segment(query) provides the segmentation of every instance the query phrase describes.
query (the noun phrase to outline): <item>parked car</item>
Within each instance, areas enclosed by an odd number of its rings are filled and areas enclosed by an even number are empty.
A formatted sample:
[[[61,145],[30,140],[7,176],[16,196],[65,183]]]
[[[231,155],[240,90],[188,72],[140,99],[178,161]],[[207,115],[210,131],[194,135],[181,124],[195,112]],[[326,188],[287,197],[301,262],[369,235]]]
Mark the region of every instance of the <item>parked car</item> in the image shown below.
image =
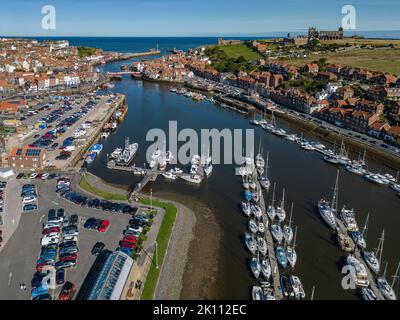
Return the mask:
[[[98,229],[98,231],[103,233],[106,232],[110,224],[110,221],[108,220],[102,220],[102,221]]]
[[[91,252],[91,254],[96,256],[99,255],[104,248],[105,246],[105,244],[101,242],[96,242],[96,243],[92,249]]]
[[[26,204],[25,206],[24,204],[23,211],[25,212],[34,211],[32,210],[37,210],[38,208],[39,207],[35,204]]]
[[[63,285],[63,286],[59,295],[59,300],[71,300],[73,296],[75,289],[76,288],[74,284],[68,281]]]
[[[56,284],[59,285],[64,284],[65,280],[65,270],[61,268],[56,271]]]

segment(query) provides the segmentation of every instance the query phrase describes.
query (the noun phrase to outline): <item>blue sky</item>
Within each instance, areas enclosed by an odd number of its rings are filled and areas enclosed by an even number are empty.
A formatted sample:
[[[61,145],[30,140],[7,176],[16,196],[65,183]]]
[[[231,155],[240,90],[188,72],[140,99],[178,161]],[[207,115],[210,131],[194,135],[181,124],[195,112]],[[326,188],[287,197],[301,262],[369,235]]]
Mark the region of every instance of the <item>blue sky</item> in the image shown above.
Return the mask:
[[[400,0],[247,0],[62,0],[11,0],[0,0],[0,35],[9,36],[182,36],[239,35],[265,34],[283,31],[304,31],[311,24],[320,29],[335,29],[339,27],[342,19],[341,9],[343,5],[350,4],[357,9],[357,31],[384,30],[400,30]],[[49,3],[56,8],[57,26],[56,30],[42,30],[41,25],[42,16],[41,8]]]

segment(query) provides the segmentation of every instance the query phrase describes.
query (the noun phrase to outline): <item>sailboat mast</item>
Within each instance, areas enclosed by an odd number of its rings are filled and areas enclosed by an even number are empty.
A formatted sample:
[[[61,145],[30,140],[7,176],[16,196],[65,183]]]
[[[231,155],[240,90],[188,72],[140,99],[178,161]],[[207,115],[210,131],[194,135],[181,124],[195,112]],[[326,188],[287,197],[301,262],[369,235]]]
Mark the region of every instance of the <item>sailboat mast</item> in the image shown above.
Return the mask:
[[[275,197],[275,193],[276,183],[275,181],[273,191],[272,206],[274,206]]]
[[[289,227],[291,227],[292,221],[292,217],[294,204],[292,201],[290,215],[289,223]]]
[[[379,265],[381,262],[383,250],[384,238],[384,236],[385,230],[383,229],[382,233],[377,250],[375,256],[376,254],[376,257],[378,257]],[[379,258],[378,256],[379,255]]]
[[[283,210],[284,206],[284,200],[285,192],[285,188],[283,188],[283,191],[281,203],[281,207]]]
[[[394,274],[393,279],[391,287],[394,288],[394,287],[396,280],[399,276],[398,274],[400,266],[400,260],[399,263],[398,263],[395,275]]]
[[[296,245],[297,233],[297,227],[296,225],[294,237],[293,247],[294,249]]]
[[[368,212],[367,216],[363,229],[362,234],[364,238],[365,239],[366,239],[368,227],[369,219],[369,214]]]
[[[310,300],[314,300],[315,286],[313,286],[313,287]]]
[[[265,169],[265,177],[268,178],[267,171],[268,173],[269,159],[269,152],[267,152],[266,166]]]
[[[335,185],[333,196],[331,208],[333,213],[335,213],[336,215],[338,203],[338,197],[339,179],[339,170],[337,170],[337,173]]]

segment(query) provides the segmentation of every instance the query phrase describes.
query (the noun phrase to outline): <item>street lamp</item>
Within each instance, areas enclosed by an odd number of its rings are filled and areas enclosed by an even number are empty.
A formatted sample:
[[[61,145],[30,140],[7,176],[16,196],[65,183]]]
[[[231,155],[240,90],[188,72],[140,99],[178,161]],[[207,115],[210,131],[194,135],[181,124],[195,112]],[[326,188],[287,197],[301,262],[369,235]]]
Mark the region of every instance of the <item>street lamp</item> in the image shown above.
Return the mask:
[[[158,269],[158,244],[156,240],[155,242],[155,255],[156,269]]]

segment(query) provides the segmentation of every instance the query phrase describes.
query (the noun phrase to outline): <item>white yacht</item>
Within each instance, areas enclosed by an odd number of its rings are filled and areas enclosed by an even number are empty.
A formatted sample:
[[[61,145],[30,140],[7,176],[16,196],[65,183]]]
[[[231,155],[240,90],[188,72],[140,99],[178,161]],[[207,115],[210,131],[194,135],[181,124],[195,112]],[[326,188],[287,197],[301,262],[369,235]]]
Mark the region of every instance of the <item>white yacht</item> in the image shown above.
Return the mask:
[[[282,222],[284,221],[286,217],[286,213],[284,207],[284,201],[285,189],[283,189],[283,191],[281,203],[276,209],[276,215],[278,218],[280,222]]]
[[[169,163],[171,162],[174,157],[171,151],[166,151],[164,157],[166,162]]]
[[[253,286],[252,289],[252,298],[254,301],[265,300],[264,297],[263,291],[261,287],[259,286]]]
[[[293,233],[292,223],[293,207],[293,203],[292,203],[290,216],[289,223],[288,225],[284,225],[283,230],[283,234],[286,244],[290,244],[293,238],[294,232]]]
[[[181,175],[180,178],[186,181],[196,184],[200,184],[202,181],[202,179],[200,175],[196,174],[192,175]]]
[[[257,239],[257,244],[259,252],[264,256],[267,254],[267,244],[265,238],[262,236],[258,236]]]
[[[264,233],[265,231],[265,227],[263,222],[261,221],[259,221],[258,224],[258,230],[260,233]]]
[[[109,159],[117,159],[122,153],[123,149],[121,148],[117,148],[109,155]]]
[[[400,265],[400,261],[397,267],[395,275],[393,277],[393,281],[391,285],[390,285],[386,279],[387,262],[386,264],[383,276],[377,278],[377,284],[379,289],[383,295],[387,300],[397,300],[397,298],[396,294],[393,289],[395,284],[396,279],[398,278],[398,274]]]
[[[384,235],[385,231],[383,229],[381,237],[379,239],[379,243],[376,252],[372,251],[366,251],[366,250],[362,252],[363,257],[369,268],[376,274],[378,274],[380,270],[380,266],[382,258],[384,239]]]
[[[253,234],[246,232],[245,235],[245,243],[249,251],[253,254],[255,254],[257,250],[257,245],[255,237]]]
[[[362,294],[362,298],[365,300],[378,300],[378,299],[374,292],[371,288],[362,288],[361,292]]]
[[[195,165],[199,165],[200,163],[201,157],[198,155],[194,155],[191,160],[191,164]]]
[[[168,171],[169,172],[165,172],[162,174],[166,179],[174,181],[177,179],[177,176],[172,173]]]
[[[286,256],[289,263],[292,268],[294,267],[297,261],[297,254],[295,250],[296,244],[296,242],[297,228],[296,228],[293,245],[291,246],[288,245],[286,248]]]
[[[272,273],[272,269],[270,264],[268,260],[268,258],[264,258],[261,263],[261,270],[264,277],[268,282],[270,278]]]
[[[251,268],[252,271],[256,279],[258,279],[260,275],[261,271],[261,265],[260,261],[258,257],[253,257],[250,264]]]
[[[319,212],[322,218],[332,229],[336,230],[337,226],[336,217],[337,208],[338,194],[339,172],[339,170],[338,169],[337,174],[336,180],[332,201],[330,205],[326,200],[322,199],[318,202],[318,206]]]
[[[368,212],[366,219],[362,232],[358,231],[351,232],[351,236],[355,244],[362,249],[365,249],[367,245],[366,244],[366,233],[368,229],[369,215],[369,213]]]
[[[283,239],[283,233],[281,228],[279,224],[272,224],[271,223],[270,228],[273,238],[278,242],[276,243],[281,243]]]
[[[349,164],[344,168],[349,172],[354,173],[354,174],[362,176],[366,174],[367,172],[363,167],[359,165]]]
[[[295,298],[299,300],[301,299],[305,299],[306,295],[302,285],[301,281],[299,277],[294,275],[292,275],[289,277],[289,281],[292,287],[294,295]]]
[[[182,174],[183,172],[183,170],[179,169],[181,168],[176,167],[168,171],[171,172],[173,174]]]
[[[351,273],[352,280],[353,280],[357,287],[363,287],[367,288],[369,285],[368,274],[365,265],[360,261],[352,255],[349,255],[346,260],[347,264],[354,267],[355,273],[353,274]]]
[[[101,136],[102,139],[107,139],[110,134],[110,133],[106,131],[107,132],[103,132]]]
[[[270,187],[270,181],[268,177],[268,169],[269,157],[269,153],[267,153],[267,158],[263,176],[260,176],[259,181],[262,188],[268,190]]]
[[[260,207],[256,204],[252,204],[250,205],[251,211],[253,214],[257,219],[261,219],[262,215],[262,211]]]
[[[274,183],[273,194],[271,206],[270,204],[267,209],[267,214],[271,221],[273,221],[276,216],[276,212],[274,204],[275,200],[275,191],[276,183]]]
[[[373,183],[380,185],[386,185],[389,183],[383,179],[382,178],[379,174],[376,174],[369,172],[368,173],[364,175],[364,178]]]
[[[249,202],[242,202],[241,204],[241,208],[242,210],[246,215],[247,216],[249,217],[251,214],[251,208]]]
[[[340,214],[343,222],[348,232],[352,232],[360,230],[359,229],[359,228],[356,221],[354,213],[354,209],[347,209],[344,207],[343,207]]]
[[[252,233],[255,234],[258,232],[258,225],[255,220],[251,219],[250,221],[249,219],[248,226],[249,228]]]

